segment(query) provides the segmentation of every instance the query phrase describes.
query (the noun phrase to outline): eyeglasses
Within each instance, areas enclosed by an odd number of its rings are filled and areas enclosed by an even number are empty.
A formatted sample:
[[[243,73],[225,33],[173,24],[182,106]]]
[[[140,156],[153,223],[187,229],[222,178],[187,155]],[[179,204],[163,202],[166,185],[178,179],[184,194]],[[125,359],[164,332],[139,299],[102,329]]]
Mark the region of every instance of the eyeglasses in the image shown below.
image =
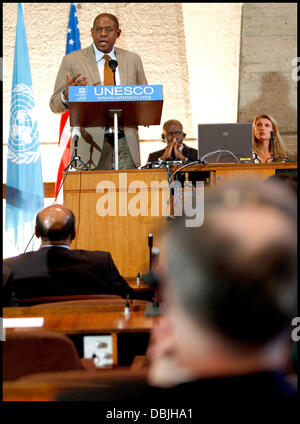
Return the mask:
[[[93,29],[97,32],[100,32],[101,33],[103,29],[106,32],[104,33],[109,33],[115,30],[114,29],[113,27],[97,27]]]
[[[178,136],[184,133],[181,131],[176,131],[174,132],[169,132],[168,131],[167,136],[172,136],[173,135]]]

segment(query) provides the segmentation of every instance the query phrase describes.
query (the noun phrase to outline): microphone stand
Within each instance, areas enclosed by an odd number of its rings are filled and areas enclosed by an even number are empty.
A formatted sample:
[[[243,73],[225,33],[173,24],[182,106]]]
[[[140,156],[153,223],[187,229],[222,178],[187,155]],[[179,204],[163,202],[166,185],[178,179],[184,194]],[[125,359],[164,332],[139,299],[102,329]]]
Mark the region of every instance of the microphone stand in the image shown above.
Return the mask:
[[[115,170],[118,170],[118,121],[118,117],[120,117],[122,113],[122,109],[110,109],[109,111],[109,115],[114,117],[114,144],[115,164]],[[114,76],[114,85],[116,85],[116,79],[115,74],[118,63],[115,59],[110,59],[108,63],[108,64],[112,71]]]
[[[148,276],[147,274],[144,280],[144,284],[147,284],[153,287],[154,291],[154,295],[152,301],[153,302],[146,305],[145,314],[146,317],[151,316],[161,316],[162,314],[162,307],[160,304],[159,294],[158,292],[160,284],[160,283],[155,273],[153,273],[151,267]],[[158,248],[154,247],[151,249],[151,253],[153,256],[153,260],[155,265],[157,266],[157,263],[159,258],[159,254],[160,252]]]
[[[109,109],[109,116],[113,116],[114,118],[114,144],[115,164],[115,170],[116,170],[120,169],[118,167],[118,117],[121,116],[121,115],[123,111],[122,109]]]
[[[74,137],[74,154],[67,168],[74,167],[72,168],[77,169],[77,160],[84,169],[88,170],[88,169],[85,163],[84,164],[80,157],[79,155],[78,157],[78,142],[79,136],[76,134]]]
[[[174,210],[174,187],[171,187],[171,183],[172,183],[171,179],[172,175],[172,165],[167,162],[166,161],[166,165],[168,176],[168,180],[170,193],[169,202],[170,203],[169,205],[170,207],[169,216],[166,216],[165,219],[167,221],[171,221],[175,219]]]
[[[151,274],[152,270],[152,255],[153,239],[153,234],[148,234],[148,239],[149,255],[149,271]]]
[[[78,155],[78,142],[79,136],[76,134],[74,137],[74,153],[72,158],[67,166],[64,170],[66,173],[63,179],[62,180],[56,196],[54,201],[54,205],[55,204],[59,193],[62,187],[66,177],[71,167],[75,169],[77,168],[77,161],[79,161],[83,167],[87,170],[86,164],[83,163]],[[22,253],[26,253],[27,250],[35,235],[34,233],[26,246],[24,252]]]

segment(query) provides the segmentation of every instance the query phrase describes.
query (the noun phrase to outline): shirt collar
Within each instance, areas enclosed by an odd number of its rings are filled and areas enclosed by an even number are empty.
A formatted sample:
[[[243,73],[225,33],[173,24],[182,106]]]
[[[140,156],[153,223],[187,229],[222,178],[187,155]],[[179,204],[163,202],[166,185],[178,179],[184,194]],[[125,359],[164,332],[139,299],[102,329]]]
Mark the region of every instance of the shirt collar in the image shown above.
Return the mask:
[[[96,61],[97,62],[98,62],[102,59],[105,54],[109,55],[112,59],[117,60],[115,53],[115,50],[113,46],[112,50],[108,53],[104,53],[100,51],[96,48],[95,44],[93,42],[93,47],[95,55]]]
[[[61,244],[62,245],[58,244],[49,244],[47,245],[42,245],[41,248],[55,247],[59,247],[64,248],[70,250],[70,246]]]

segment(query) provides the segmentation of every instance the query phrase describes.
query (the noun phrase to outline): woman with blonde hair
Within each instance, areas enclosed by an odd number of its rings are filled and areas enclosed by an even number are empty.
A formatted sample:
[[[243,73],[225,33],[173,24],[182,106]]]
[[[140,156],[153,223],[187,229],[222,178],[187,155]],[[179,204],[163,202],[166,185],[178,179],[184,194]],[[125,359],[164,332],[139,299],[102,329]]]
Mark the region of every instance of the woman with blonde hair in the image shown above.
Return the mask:
[[[272,161],[273,157],[273,148],[275,148],[275,155],[277,160],[287,160],[287,150],[285,144],[282,139],[279,132],[279,128],[277,123],[275,119],[270,115],[266,114],[261,115],[257,116],[253,119],[253,162],[258,163],[268,163]],[[273,132],[274,144],[271,143],[271,133]]]

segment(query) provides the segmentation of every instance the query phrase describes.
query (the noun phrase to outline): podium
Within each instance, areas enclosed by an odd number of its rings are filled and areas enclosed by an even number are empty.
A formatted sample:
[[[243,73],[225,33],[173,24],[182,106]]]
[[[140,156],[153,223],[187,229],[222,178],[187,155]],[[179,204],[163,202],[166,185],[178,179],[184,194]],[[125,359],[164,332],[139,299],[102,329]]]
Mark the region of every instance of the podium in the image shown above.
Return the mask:
[[[69,86],[69,100],[70,122],[71,127],[95,127],[100,126],[108,128],[114,128],[115,139],[115,169],[118,170],[118,126],[125,127],[144,125],[142,126],[156,125],[160,125],[163,101],[162,85],[124,85],[120,86]]]

